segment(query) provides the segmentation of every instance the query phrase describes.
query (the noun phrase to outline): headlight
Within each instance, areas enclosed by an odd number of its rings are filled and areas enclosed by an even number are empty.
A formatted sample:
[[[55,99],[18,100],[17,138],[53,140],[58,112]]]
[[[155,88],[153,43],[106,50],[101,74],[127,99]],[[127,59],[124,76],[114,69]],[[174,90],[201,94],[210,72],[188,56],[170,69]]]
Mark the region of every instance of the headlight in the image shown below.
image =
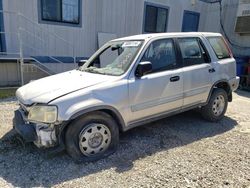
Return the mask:
[[[33,121],[47,123],[54,123],[57,119],[57,107],[55,106],[32,106],[30,110],[28,115],[28,119],[29,121]]]

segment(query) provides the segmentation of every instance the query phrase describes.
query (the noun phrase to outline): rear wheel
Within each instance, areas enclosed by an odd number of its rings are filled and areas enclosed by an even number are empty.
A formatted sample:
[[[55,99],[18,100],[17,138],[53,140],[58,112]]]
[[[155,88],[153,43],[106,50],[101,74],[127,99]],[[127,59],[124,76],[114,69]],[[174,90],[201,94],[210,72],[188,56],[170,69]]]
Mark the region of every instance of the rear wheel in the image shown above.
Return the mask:
[[[213,92],[207,105],[203,107],[202,106],[201,113],[203,117],[203,118],[209,121],[214,122],[221,120],[224,116],[225,113],[227,109],[228,103],[228,97],[226,91],[222,89],[218,88],[216,88]]]
[[[115,152],[119,143],[119,131],[118,127],[116,123],[111,116],[103,112],[96,112],[84,116],[76,120],[71,124],[70,124],[65,136],[66,148],[68,153],[74,160],[78,162],[82,162],[95,161],[108,156],[114,152]]]

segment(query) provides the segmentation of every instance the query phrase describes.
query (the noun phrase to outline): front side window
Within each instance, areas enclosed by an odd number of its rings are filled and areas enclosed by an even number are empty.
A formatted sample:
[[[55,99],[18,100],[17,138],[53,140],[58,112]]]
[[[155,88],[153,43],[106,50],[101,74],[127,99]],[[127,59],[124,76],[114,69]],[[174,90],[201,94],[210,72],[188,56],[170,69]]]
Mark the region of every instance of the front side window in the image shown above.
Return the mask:
[[[80,6],[80,0],[41,0],[42,16],[42,20],[58,22],[62,22],[74,24],[79,24],[80,22],[80,12],[79,14]]]
[[[163,40],[159,40],[152,42],[146,51],[141,61],[148,61],[152,63],[153,73],[173,69],[177,67],[177,64],[175,50],[174,46],[173,41],[172,39],[161,39]]]
[[[143,41],[120,41],[118,42],[113,42],[109,44],[106,48],[94,57],[90,58],[90,62],[88,62],[82,66],[79,70],[92,73],[117,76],[124,74],[127,71],[134,59],[140,49],[142,45]]]
[[[184,66],[188,66],[197,64],[208,63],[209,61],[209,57],[206,52],[205,48],[201,45],[200,40],[197,38],[179,38],[178,40],[182,56],[183,60]]]
[[[168,13],[168,9],[166,8],[159,7],[150,5],[146,5],[145,14],[144,28],[144,32],[157,33],[162,32],[166,32],[167,27]]]

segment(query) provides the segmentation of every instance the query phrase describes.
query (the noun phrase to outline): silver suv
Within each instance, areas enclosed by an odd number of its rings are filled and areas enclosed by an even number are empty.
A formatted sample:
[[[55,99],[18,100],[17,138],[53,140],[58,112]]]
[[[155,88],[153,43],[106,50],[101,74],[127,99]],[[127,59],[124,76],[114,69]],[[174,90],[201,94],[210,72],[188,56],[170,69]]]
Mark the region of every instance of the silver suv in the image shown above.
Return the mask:
[[[39,147],[52,148],[56,151],[65,149],[71,157],[77,161],[93,161],[112,154],[117,148],[119,141],[119,132],[168,116],[192,109],[199,108],[203,117],[208,120],[214,122],[222,119],[226,111],[228,103],[232,101],[232,92],[238,88],[239,79],[236,75],[236,63],[228,46],[221,34],[213,33],[164,33],[156,34],[140,35],[117,39],[109,42],[100,49],[86,62],[82,62],[78,69],[41,79],[30,83],[18,89],[16,95],[21,107],[15,113],[14,129],[28,142],[33,142]]]

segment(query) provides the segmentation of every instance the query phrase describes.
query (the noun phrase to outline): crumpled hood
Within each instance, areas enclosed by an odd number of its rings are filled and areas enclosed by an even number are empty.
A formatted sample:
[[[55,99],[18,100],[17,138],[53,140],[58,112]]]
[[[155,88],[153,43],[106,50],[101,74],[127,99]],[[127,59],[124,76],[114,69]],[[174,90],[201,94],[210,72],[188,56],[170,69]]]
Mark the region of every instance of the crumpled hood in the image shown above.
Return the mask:
[[[76,70],[67,72],[51,76],[34,81],[19,88],[16,93],[18,100],[22,103],[26,105],[30,105],[34,103],[47,103],[54,99],[72,92],[92,86],[101,83],[115,79],[114,76],[110,76],[83,72]]]

